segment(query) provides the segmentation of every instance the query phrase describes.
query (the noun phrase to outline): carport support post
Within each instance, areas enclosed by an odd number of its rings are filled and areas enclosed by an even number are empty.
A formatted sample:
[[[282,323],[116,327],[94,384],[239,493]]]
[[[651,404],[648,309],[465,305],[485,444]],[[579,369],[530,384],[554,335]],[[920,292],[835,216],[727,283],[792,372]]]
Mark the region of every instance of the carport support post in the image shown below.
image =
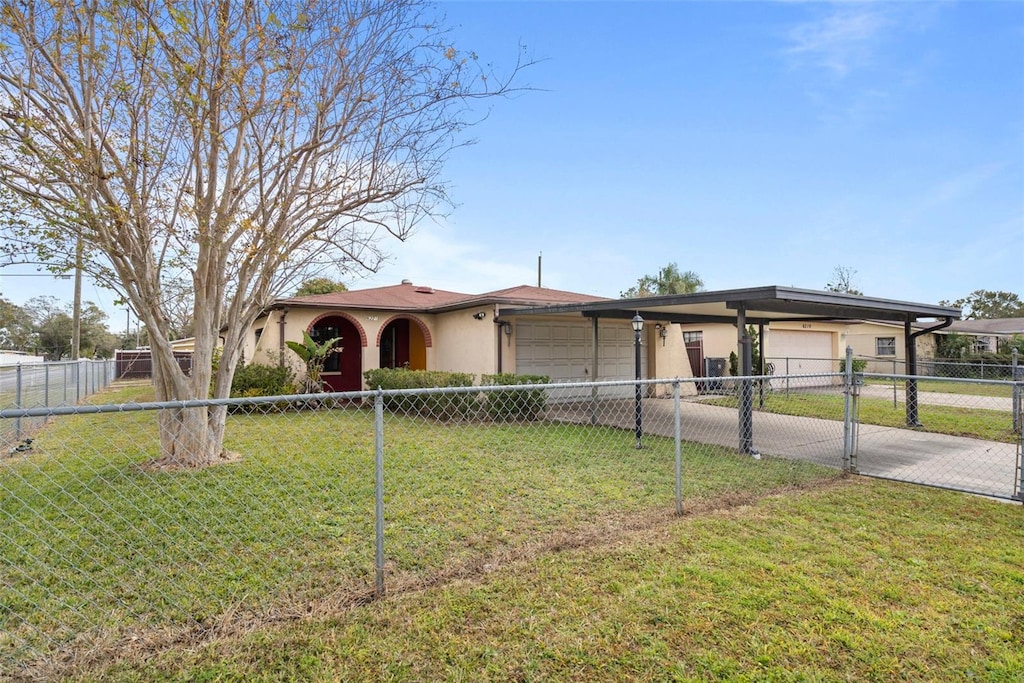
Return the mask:
[[[751,379],[752,369],[752,357],[751,340],[746,330],[745,307],[741,305],[737,311],[738,344],[740,355],[740,375],[745,378],[741,380],[739,387],[739,449],[742,453],[751,454],[755,452],[753,446],[753,437],[752,414],[753,410],[752,401],[753,396]]]
[[[919,420],[918,405],[918,388],[916,376],[917,372],[916,351],[916,339],[912,334],[911,322],[908,318],[905,322],[904,329],[905,335],[905,349],[907,370],[906,389],[906,423],[908,427],[915,428],[922,426]]]

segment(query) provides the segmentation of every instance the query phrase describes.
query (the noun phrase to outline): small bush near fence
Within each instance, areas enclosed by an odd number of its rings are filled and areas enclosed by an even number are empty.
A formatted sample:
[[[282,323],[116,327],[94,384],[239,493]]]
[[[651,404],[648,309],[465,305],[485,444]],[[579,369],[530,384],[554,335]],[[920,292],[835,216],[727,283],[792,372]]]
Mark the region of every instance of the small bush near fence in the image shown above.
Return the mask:
[[[474,375],[468,373],[382,368],[365,371],[364,376],[370,389],[417,389],[473,386]],[[452,419],[468,415],[475,401],[475,396],[470,393],[430,393],[426,394],[387,396],[384,402],[385,409],[391,412],[406,414],[428,415],[442,419]]]
[[[504,392],[489,393],[486,398],[486,410],[493,419],[516,419],[535,420],[541,415],[546,404],[546,392],[541,389],[527,389]],[[542,375],[518,375],[510,373],[482,375],[481,384],[487,386],[507,386],[541,384],[550,383],[550,377]]]
[[[852,361],[852,371],[855,373],[863,373],[867,367],[868,359],[858,358],[854,358]],[[839,369],[840,373],[846,373],[846,359],[844,358],[839,360]]]
[[[276,396],[296,393],[297,387],[292,370],[288,367],[274,366],[259,364],[251,364],[238,367],[233,378],[231,389],[231,397],[240,397]]]

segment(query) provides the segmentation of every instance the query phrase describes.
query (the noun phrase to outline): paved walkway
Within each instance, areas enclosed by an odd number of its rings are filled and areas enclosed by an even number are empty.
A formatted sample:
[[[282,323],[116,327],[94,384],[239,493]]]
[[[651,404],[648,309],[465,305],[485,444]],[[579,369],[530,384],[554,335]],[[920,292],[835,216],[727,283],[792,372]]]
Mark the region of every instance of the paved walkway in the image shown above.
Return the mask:
[[[855,464],[859,473],[1007,498],[1015,496],[1017,481],[1017,446],[1012,444],[871,425],[861,425],[857,434]],[[835,467],[843,467],[843,421],[783,415],[755,411],[753,415],[753,441],[755,449],[765,456],[804,460]],[[687,441],[738,448],[738,417],[736,409],[709,405],[699,401],[683,401],[681,409],[682,438]],[[644,433],[672,437],[674,428],[672,399],[645,399],[643,403]],[[627,401],[602,401],[598,413],[600,423],[631,429],[634,425],[634,403]],[[576,403],[577,411],[562,413],[561,419],[573,421],[590,414]]]

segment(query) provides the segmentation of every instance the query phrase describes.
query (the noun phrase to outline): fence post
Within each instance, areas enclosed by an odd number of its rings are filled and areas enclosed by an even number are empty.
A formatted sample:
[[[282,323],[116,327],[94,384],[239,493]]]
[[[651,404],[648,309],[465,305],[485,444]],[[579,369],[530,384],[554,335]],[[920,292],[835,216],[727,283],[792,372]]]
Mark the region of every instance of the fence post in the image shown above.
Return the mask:
[[[22,408],[22,364],[17,362],[15,375],[16,379],[15,386],[15,408]],[[20,440],[23,436],[22,431],[22,418],[18,416],[15,420],[15,426],[16,438]]]
[[[851,346],[847,346],[845,355],[844,374],[844,420],[843,433],[844,437],[843,448],[843,467],[844,471],[850,471],[851,466],[853,426],[852,411],[852,395],[854,390],[853,365],[853,351]]]
[[[1024,430],[1021,430],[1018,436],[1017,457],[1016,470],[1017,468],[1016,494],[1015,498],[1024,504]]]
[[[893,378],[892,376],[893,394],[893,408],[896,408],[898,406],[897,393],[897,381],[896,377],[897,371],[897,361],[893,358],[892,364],[893,368],[892,370]]]
[[[1018,349],[1014,348],[1011,355],[1011,378],[1014,383],[1012,391],[1013,428],[1014,432],[1019,434],[1023,431],[1021,422],[1022,418],[1021,402],[1022,398],[1022,388],[1020,382],[1022,378],[1018,376],[1019,364],[1019,353]]]
[[[676,511],[678,515],[683,515],[682,494],[682,467],[681,444],[681,411],[680,388],[680,381],[677,377],[673,382],[674,426],[675,464],[676,490]]]
[[[383,493],[384,457],[383,402],[383,391],[379,386],[374,401],[375,425],[375,541],[376,545],[375,556],[375,597],[383,597],[385,593],[384,560],[384,506]]]
[[[50,387],[50,368],[49,364],[44,362],[44,407],[50,407],[49,391]]]

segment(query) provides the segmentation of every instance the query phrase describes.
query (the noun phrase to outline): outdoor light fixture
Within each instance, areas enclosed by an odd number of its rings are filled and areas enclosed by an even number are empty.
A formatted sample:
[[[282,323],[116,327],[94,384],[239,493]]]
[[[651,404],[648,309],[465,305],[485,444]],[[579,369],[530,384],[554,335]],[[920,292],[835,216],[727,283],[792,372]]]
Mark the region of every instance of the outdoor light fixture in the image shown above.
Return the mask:
[[[482,320],[487,316],[486,312],[481,311],[473,314],[473,318],[477,320]]]
[[[666,342],[667,334],[667,326],[658,322],[655,327],[658,331],[658,335],[662,341],[662,345],[665,346]]]
[[[630,322],[635,336],[635,377],[636,381],[635,392],[635,425],[636,447],[638,449],[642,448],[642,403],[641,386],[640,382],[641,378],[641,335],[644,324],[644,319],[637,312]]]

